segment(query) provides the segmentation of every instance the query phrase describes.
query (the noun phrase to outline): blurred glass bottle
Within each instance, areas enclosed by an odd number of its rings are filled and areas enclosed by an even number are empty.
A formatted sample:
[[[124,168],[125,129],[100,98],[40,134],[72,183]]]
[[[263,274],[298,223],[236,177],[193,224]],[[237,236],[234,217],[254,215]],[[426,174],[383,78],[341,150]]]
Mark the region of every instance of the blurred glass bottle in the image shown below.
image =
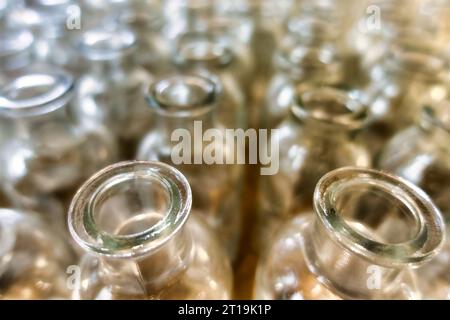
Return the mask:
[[[274,128],[280,124],[288,115],[290,111],[290,107],[295,103],[295,93],[299,91],[303,91],[307,88],[311,88],[330,85],[336,85],[344,81],[343,61],[332,44],[328,45],[306,45],[294,39],[285,39],[287,40],[283,45],[276,53],[274,59],[274,63],[276,71],[272,78],[268,87],[265,101],[261,115],[261,126],[265,128]]]
[[[295,91],[294,103],[291,107],[291,114],[272,134],[270,144],[279,146],[279,171],[273,175],[262,176],[260,180],[260,193],[258,197],[258,215],[256,231],[254,241],[255,249],[259,252],[269,244],[274,233],[279,227],[282,222],[294,214],[312,208],[312,199],[315,186],[318,181],[323,175],[331,170],[345,166],[355,166],[368,167],[371,163],[369,154],[363,145],[355,141],[355,133],[362,128],[367,120],[367,108],[358,101],[357,92],[348,92],[328,87]]]
[[[28,299],[70,299],[71,291],[67,283],[66,268],[76,261],[71,249],[60,236],[46,226],[34,213],[5,209],[0,209],[0,299]]]
[[[372,155],[376,158],[387,141],[397,132],[414,123],[420,114],[420,109],[424,104],[433,103],[443,100],[447,94],[448,73],[447,68],[448,63],[444,56],[430,43],[414,36],[411,38],[405,37],[392,46],[388,55],[384,58],[382,63],[373,68],[371,73],[372,83],[364,90],[366,102],[370,107],[371,119],[370,123],[361,137],[370,147]]]
[[[81,54],[87,62],[87,71],[78,81],[76,90],[77,94],[75,115],[79,121],[90,127],[95,128],[99,126],[104,126],[117,137],[121,151],[121,157],[127,159],[133,158],[136,152],[136,146],[139,140],[151,128],[153,119],[151,112],[147,106],[144,97],[144,91],[153,78],[147,71],[139,66],[135,60],[136,46],[136,38],[130,30],[101,28],[86,31],[81,38],[79,46]]]
[[[240,195],[243,165],[235,164],[240,157],[245,157],[244,141],[235,138],[233,134],[227,138],[225,130],[216,120],[216,111],[219,93],[215,82],[207,78],[197,75],[183,75],[168,76],[152,84],[147,95],[147,101],[155,116],[156,126],[141,142],[137,159],[160,161],[174,165],[187,177],[193,192],[193,208],[206,217],[207,221],[217,232],[221,242],[227,249],[233,260],[236,256],[241,230]],[[231,156],[234,161],[230,164],[227,159]]]
[[[18,27],[29,28],[32,32],[35,38],[34,45],[34,54],[37,60],[63,68],[77,75],[82,69],[78,55],[73,45],[74,41],[81,27],[79,21],[80,9],[76,3],[72,0],[52,1],[36,0],[38,1],[30,1],[18,0],[12,7],[11,11],[8,15],[8,24],[12,27]]]
[[[447,224],[447,229],[450,233],[450,110],[450,102],[446,101],[438,104],[425,106],[422,111],[421,120],[415,125],[400,132],[393,137],[383,150],[378,165],[382,169],[387,170],[412,182],[424,190],[439,208],[443,214]],[[447,249],[442,251],[438,256],[420,270],[423,285],[430,291],[430,295],[436,299],[450,299],[450,278],[449,274],[450,266],[450,240],[447,239]]]
[[[164,20],[163,20],[161,11],[151,8],[154,10],[138,11],[132,11],[121,13],[118,18],[119,24],[125,25],[133,31],[137,38],[137,47],[135,55],[137,60],[137,63],[148,71],[153,74],[162,73],[170,68],[170,63],[169,59],[170,55],[170,49],[168,40],[164,37],[163,32]]]
[[[31,32],[21,28],[7,28],[1,29],[0,27],[0,85],[6,83],[7,79],[15,76],[33,63],[33,48],[34,38]]]
[[[84,127],[73,119],[74,85],[73,77],[62,71],[55,70],[45,72],[25,74],[17,77],[0,89],[0,117],[11,124],[13,132],[10,133],[10,138],[2,142],[0,149],[1,182],[9,197],[19,205],[31,208],[39,208],[43,197],[64,192],[72,193],[79,183],[93,172],[115,160],[116,147],[109,133],[100,128],[93,129]]]
[[[318,183],[314,195],[314,214],[298,216],[289,221],[277,235],[271,246],[262,259],[258,268],[255,289],[255,298],[262,299],[415,299],[426,298],[415,285],[417,278],[413,269],[427,262],[438,253],[443,243],[445,231],[443,221],[438,210],[424,192],[415,186],[395,176],[369,169],[346,167],[327,173]]]
[[[141,162],[135,161],[120,163],[110,166],[99,172],[88,180],[73,199],[69,214],[69,227],[74,238],[87,253],[81,264],[81,277],[80,286],[74,292],[74,298],[79,299],[229,299],[231,295],[232,277],[229,262],[209,227],[198,215],[190,215],[191,210],[192,196],[188,181],[179,171],[167,165],[156,162]]]
[[[176,66],[183,72],[197,72],[216,81],[221,88],[221,93],[219,106],[217,112],[219,122],[227,128],[245,128],[247,123],[246,114],[245,97],[242,87],[249,80],[250,72],[234,52],[225,35],[222,37],[213,34],[200,32],[191,32],[180,36],[177,42],[173,59]]]

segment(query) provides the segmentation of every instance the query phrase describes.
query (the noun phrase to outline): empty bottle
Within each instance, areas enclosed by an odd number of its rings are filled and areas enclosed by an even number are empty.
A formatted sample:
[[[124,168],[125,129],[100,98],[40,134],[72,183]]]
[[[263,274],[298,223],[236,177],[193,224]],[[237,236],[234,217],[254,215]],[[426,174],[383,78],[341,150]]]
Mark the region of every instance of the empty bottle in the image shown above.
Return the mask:
[[[223,127],[216,120],[216,115],[219,91],[215,82],[202,76],[185,74],[164,77],[151,85],[147,94],[147,102],[155,117],[156,127],[147,134],[140,144],[138,156],[138,160],[158,160],[176,166],[187,178],[191,186],[193,194],[193,208],[199,211],[216,231],[222,244],[226,246],[228,252],[232,258],[236,257],[241,228],[240,203],[240,195],[242,176],[242,166],[238,164],[238,159],[245,156],[245,151],[242,140],[236,139],[233,133],[227,136]]]
[[[28,299],[35,299],[39,300],[46,299],[70,299],[71,291],[67,281],[66,269],[75,262],[75,256],[70,247],[65,243],[64,239],[48,227],[35,213],[6,209],[0,209],[0,299]]]
[[[77,94],[75,115],[79,121],[90,127],[104,126],[115,135],[122,148],[121,153],[121,158],[132,159],[136,152],[136,145],[138,141],[152,126],[152,115],[146,104],[144,97],[144,91],[153,78],[147,71],[138,65],[134,57],[137,47],[135,35],[129,30],[101,28],[87,31],[82,35],[79,46],[81,54],[87,62],[87,70],[78,81],[76,90]]]
[[[423,191],[407,181],[392,175],[369,169],[346,167],[327,173],[318,183],[314,195],[314,214],[297,216],[289,221],[278,234],[260,262],[256,276],[255,297],[261,299],[415,299],[426,298],[416,286],[417,278],[414,269],[432,259],[439,251],[442,245],[445,232],[444,223],[438,209],[433,204]]]
[[[448,100],[438,104],[425,106],[422,111],[421,119],[418,123],[400,132],[393,137],[384,149],[377,165],[384,170],[389,171],[410,181],[420,187],[426,192],[441,211],[447,223],[447,229],[450,233],[450,149],[449,145],[450,137],[450,105]],[[419,270],[421,274],[420,282],[426,289],[430,298],[439,299],[450,299],[450,279],[448,273],[450,269],[450,240],[447,239],[446,249],[441,252],[435,259]]]
[[[192,200],[191,190],[185,177],[177,170],[167,165],[156,162],[139,162],[135,161],[115,164],[104,169],[93,176],[84,184],[74,198],[69,213],[69,227],[74,238],[88,254],[82,259],[80,284],[74,291],[74,299],[229,299],[231,294],[231,269],[225,254],[209,228],[198,215],[190,215]]]
[[[92,173],[112,162],[116,157],[116,146],[110,134],[102,128],[87,128],[73,118],[74,88],[75,84],[72,76],[60,70],[54,70],[38,73],[26,73],[15,78],[0,89],[0,118],[11,124],[10,138],[1,142],[0,149],[1,183],[7,194],[17,205],[29,208],[35,208],[41,206],[43,197],[54,195],[72,194],[82,181]]]
[[[247,68],[235,53],[231,45],[226,36],[215,35],[211,33],[193,32],[182,35],[177,41],[175,53],[173,58],[175,64],[182,72],[199,73],[214,80],[221,88],[221,94],[217,113],[219,121],[228,128],[244,128],[247,124],[245,104],[245,96],[242,88],[249,80],[249,74]]]
[[[272,134],[270,143],[279,147],[279,170],[275,175],[261,176],[257,210],[258,214],[255,243],[259,252],[269,243],[273,234],[284,220],[299,212],[311,210],[312,206],[312,198],[315,186],[321,177],[326,173],[334,169],[345,166],[353,166],[370,167],[371,161],[367,149],[355,140],[355,135],[365,124],[367,120],[367,107],[359,102],[356,93],[348,92],[329,87],[323,87],[296,92],[290,115]]]
[[[274,62],[276,70],[269,84],[265,100],[261,114],[261,126],[267,128],[275,128],[286,118],[290,111],[291,105],[295,103],[295,95],[297,91],[316,87],[339,84],[344,81],[343,62],[336,49],[332,44],[328,45],[318,44],[305,45],[297,40],[288,41],[276,52]]]

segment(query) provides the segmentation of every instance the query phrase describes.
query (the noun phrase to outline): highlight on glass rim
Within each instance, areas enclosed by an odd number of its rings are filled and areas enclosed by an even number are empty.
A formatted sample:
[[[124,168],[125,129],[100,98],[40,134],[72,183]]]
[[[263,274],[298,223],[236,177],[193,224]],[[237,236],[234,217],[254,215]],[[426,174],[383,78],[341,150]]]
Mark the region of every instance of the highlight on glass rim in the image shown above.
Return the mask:
[[[0,0],[0,300],[176,300],[184,302],[170,309],[174,315],[213,318],[219,315],[275,315],[274,300],[450,300],[450,0],[77,0]]]

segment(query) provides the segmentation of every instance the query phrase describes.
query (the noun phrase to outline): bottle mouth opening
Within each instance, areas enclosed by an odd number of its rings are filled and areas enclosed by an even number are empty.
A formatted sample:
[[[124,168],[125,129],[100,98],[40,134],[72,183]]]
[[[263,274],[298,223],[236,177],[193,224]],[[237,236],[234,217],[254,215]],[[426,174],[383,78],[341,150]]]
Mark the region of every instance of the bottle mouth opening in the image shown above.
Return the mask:
[[[212,80],[200,75],[177,75],[169,76],[157,81],[150,85],[146,97],[147,102],[150,108],[159,114],[172,117],[192,117],[201,115],[211,111],[215,105],[217,100],[218,88],[217,84]]]
[[[89,251],[97,254],[117,258],[136,258],[155,250],[168,241],[177,233],[186,221],[190,213],[192,199],[191,190],[186,178],[175,168],[159,162],[130,161],[115,164],[103,169],[88,180],[79,190],[72,201],[69,211],[69,228],[72,235],[80,246]]]
[[[31,116],[45,114],[54,111],[67,104],[73,95],[74,85],[74,80],[72,76],[62,71],[52,73],[32,73],[19,76],[13,79],[7,84],[0,88],[0,113],[9,117]]]
[[[335,88],[329,87],[316,88],[304,87],[299,89],[300,91],[296,93],[296,101],[291,110],[296,117],[302,120],[313,121],[318,124],[324,124],[328,126],[350,130],[360,129],[367,120],[368,114],[368,110],[367,106],[359,102],[358,92],[354,90],[349,92]]]
[[[341,245],[367,259],[375,261],[379,264],[389,267],[395,267],[407,264],[419,264],[430,259],[438,252],[444,241],[444,223],[439,211],[424,192],[412,184],[395,176],[375,170],[349,167],[335,170],[325,175],[318,183],[314,195],[314,207],[320,222],[325,228],[332,239]]]
[[[132,53],[136,45],[136,38],[133,32],[129,30],[119,29],[121,30],[93,29],[84,33],[80,40],[78,45],[82,55],[88,60],[97,61],[108,61],[122,58]]]
[[[174,59],[176,64],[182,66],[188,66],[194,64],[206,64],[215,67],[222,67],[227,65],[233,60],[233,52],[225,41],[221,41],[220,37],[207,34],[193,32],[181,36],[178,40],[176,46],[176,50]]]

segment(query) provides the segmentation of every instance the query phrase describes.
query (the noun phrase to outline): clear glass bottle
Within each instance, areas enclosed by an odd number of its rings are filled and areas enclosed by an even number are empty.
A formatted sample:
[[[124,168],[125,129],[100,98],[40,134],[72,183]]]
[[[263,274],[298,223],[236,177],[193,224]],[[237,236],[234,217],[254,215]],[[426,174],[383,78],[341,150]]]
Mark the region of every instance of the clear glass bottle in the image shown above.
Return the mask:
[[[161,163],[133,161],[114,164],[97,173],[84,184],[73,200],[69,213],[69,227],[74,238],[88,254],[82,259],[80,286],[74,292],[74,298],[81,299],[229,299],[231,294],[232,276],[229,262],[209,227],[195,214],[190,215],[192,200],[191,192],[188,181],[177,169]]]
[[[38,61],[46,63],[60,67],[74,74],[78,74],[82,69],[78,55],[74,47],[74,40],[82,26],[77,23],[76,15],[80,13],[78,5],[72,0],[50,1],[39,0],[33,1],[21,1],[19,0],[12,5],[11,11],[8,15],[8,24],[13,27],[18,27],[29,28],[32,32],[35,38],[34,47],[34,55]]]
[[[164,36],[162,31],[164,24],[160,10],[150,10],[146,11],[131,11],[120,14],[118,18],[118,22],[128,27],[133,31],[137,38],[136,60],[139,65],[143,67],[152,74],[158,74],[162,73],[170,68],[170,63],[169,59],[170,55],[170,48],[168,40]]]
[[[283,222],[294,214],[311,209],[314,189],[319,179],[326,173],[334,169],[345,166],[354,166],[369,167],[371,163],[370,156],[366,148],[361,144],[357,142],[354,136],[364,125],[367,120],[367,109],[352,93],[328,87],[325,87],[296,92],[294,102],[291,108],[291,114],[272,134],[270,144],[279,147],[279,171],[273,175],[261,176],[257,212],[258,216],[255,231],[255,249],[258,253],[269,244],[273,235]]]
[[[104,126],[114,133],[121,147],[121,158],[131,159],[135,156],[138,140],[152,127],[153,117],[145,102],[144,95],[145,89],[154,77],[136,63],[134,55],[137,49],[136,38],[130,30],[120,29],[99,28],[86,31],[81,38],[79,46],[80,51],[87,63],[87,70],[78,81],[76,91],[77,98],[75,115],[79,121],[90,127]]]
[[[216,111],[218,99],[218,89],[215,82],[202,76],[185,74],[164,77],[151,85],[147,94],[147,101],[155,116],[156,127],[150,131],[141,142],[137,159],[142,160],[150,160],[161,161],[177,167],[187,178],[191,186],[193,194],[193,208],[206,217],[207,221],[216,231],[222,244],[226,247],[232,259],[236,258],[241,229],[240,195],[243,167],[235,161],[229,164],[226,160],[230,155],[237,159],[235,152],[245,152],[242,141],[236,140],[234,145],[226,141],[225,129],[216,120]],[[208,131],[215,134],[214,142],[207,141]],[[214,158],[207,160],[207,155],[215,155],[221,159]]]
[[[412,184],[398,177],[370,169],[347,167],[327,173],[318,183],[314,195],[314,214],[297,216],[289,221],[277,235],[271,246],[262,259],[258,268],[255,289],[255,297],[259,299],[415,299],[426,298],[416,286],[417,276],[413,270],[429,261],[438,253],[443,243],[445,232],[444,223],[438,210],[424,192]]]
[[[245,97],[242,87],[249,78],[249,73],[245,71],[246,66],[238,58],[226,38],[214,34],[199,32],[190,32],[181,36],[177,41],[175,52],[173,59],[176,66],[183,72],[198,72],[215,80],[221,87],[220,105],[217,112],[219,121],[228,128],[242,128],[246,127],[246,118]]]
[[[34,38],[31,32],[27,30],[18,28],[0,28],[0,85],[5,84],[9,78],[13,77],[19,73],[25,68],[32,64],[33,58],[33,48]]]
[[[396,45],[392,46],[383,63],[375,67],[372,71],[372,84],[365,90],[365,98],[370,107],[371,119],[370,123],[361,137],[370,145],[371,152],[374,158],[378,157],[381,150],[388,140],[396,133],[414,123],[420,114],[420,110],[423,105],[436,103],[446,98],[448,81],[447,62],[444,56],[437,51],[425,41],[417,42],[417,37],[407,38],[398,41]]]
[[[69,299],[71,294],[67,281],[66,268],[75,262],[75,257],[71,249],[59,235],[52,230],[33,213],[7,209],[0,209],[0,300],[7,299],[21,300],[64,299]]]
[[[447,224],[447,229],[450,233],[450,148],[449,144],[450,138],[450,102],[446,101],[438,104],[425,106],[422,111],[421,119],[417,124],[402,131],[393,137],[383,150],[377,165],[384,170],[389,171],[412,182],[424,190],[431,198],[443,214]],[[421,270],[423,280],[422,284],[434,299],[450,299],[450,278],[448,274],[450,267],[450,240],[447,239],[447,248]]]
[[[11,199],[18,205],[28,208],[39,208],[42,204],[42,199],[48,196],[74,192],[82,180],[94,172],[115,160],[116,156],[116,147],[111,135],[101,128],[87,128],[73,119],[74,81],[72,76],[60,70],[54,70],[38,73],[27,73],[17,77],[0,89],[0,118],[10,123],[13,131],[9,133],[10,138],[3,141],[0,147],[1,184]]]
[[[343,62],[336,49],[332,44],[328,45],[313,45],[304,44],[300,41],[288,39],[276,53],[274,59],[274,63],[276,70],[268,86],[265,100],[261,114],[261,119],[260,123],[263,128],[276,128],[288,115],[297,91],[315,87],[336,85],[344,81]]]

